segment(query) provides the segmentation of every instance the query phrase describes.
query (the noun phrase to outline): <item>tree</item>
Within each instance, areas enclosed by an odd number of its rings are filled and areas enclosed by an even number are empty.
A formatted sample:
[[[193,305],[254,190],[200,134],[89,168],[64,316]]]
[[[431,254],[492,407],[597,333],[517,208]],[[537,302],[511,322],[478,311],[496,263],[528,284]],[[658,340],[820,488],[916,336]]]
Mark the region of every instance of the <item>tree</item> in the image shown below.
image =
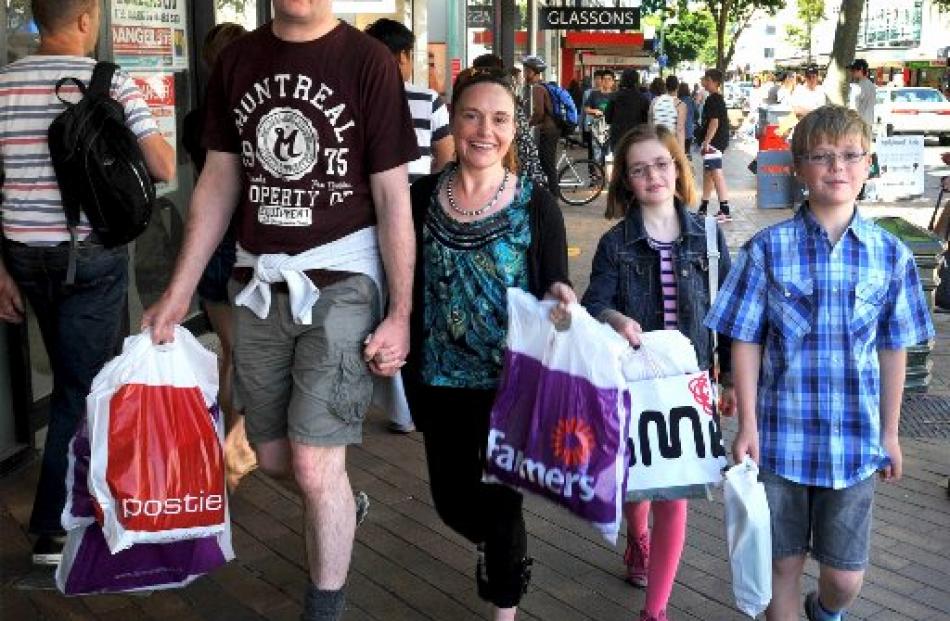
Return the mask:
[[[232,8],[237,13],[243,13],[248,0],[216,0],[216,9]]]
[[[706,11],[698,11],[692,12],[681,10],[678,23],[668,27],[665,36],[664,50],[669,60],[669,66],[674,67],[681,62],[697,60],[714,30],[714,25],[711,15]]]
[[[707,6],[714,22],[716,37],[716,68],[722,71],[729,65],[735,52],[735,45],[741,34],[748,26],[753,18],[763,14],[774,15],[777,11],[785,6],[785,0],[705,0]],[[727,44],[727,33],[731,26],[732,32]]]
[[[806,52],[806,64],[811,64],[813,59],[813,43],[812,34],[814,25],[820,21],[826,19],[825,12],[825,0],[798,0],[797,7],[797,16],[801,24],[791,24],[786,26],[786,39],[798,49]]]
[[[824,84],[825,91],[830,101],[835,104],[844,105],[848,102],[848,89],[849,81],[846,68],[853,62],[857,40],[857,36],[865,0],[841,0],[840,14],[836,27],[832,50]]]

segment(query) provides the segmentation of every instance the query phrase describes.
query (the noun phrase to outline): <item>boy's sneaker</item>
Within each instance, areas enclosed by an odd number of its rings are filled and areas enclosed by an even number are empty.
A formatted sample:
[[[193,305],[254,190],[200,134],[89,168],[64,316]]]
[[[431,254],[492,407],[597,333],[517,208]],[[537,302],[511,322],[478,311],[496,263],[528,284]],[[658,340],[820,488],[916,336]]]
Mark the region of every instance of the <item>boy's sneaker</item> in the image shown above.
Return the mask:
[[[817,591],[811,591],[806,596],[804,602],[804,610],[806,617],[809,621],[843,621],[844,615],[840,612],[832,615],[825,611],[820,603]]]
[[[648,576],[647,578],[650,549],[650,544],[649,533],[646,533],[638,538],[628,536],[627,546],[624,555],[624,562],[626,566],[626,581],[632,585],[637,587],[644,588],[648,585]]]
[[[65,536],[60,536],[40,535],[33,546],[32,557],[32,561],[34,565],[38,565],[55,566],[59,565],[62,559],[62,553],[65,541]]]
[[[729,212],[721,210],[715,215],[717,222],[722,223],[731,222],[732,218]]]
[[[405,425],[398,423],[394,421],[390,421],[387,426],[387,430],[391,433],[396,434],[409,434],[415,431],[416,429],[413,423],[409,423]]]

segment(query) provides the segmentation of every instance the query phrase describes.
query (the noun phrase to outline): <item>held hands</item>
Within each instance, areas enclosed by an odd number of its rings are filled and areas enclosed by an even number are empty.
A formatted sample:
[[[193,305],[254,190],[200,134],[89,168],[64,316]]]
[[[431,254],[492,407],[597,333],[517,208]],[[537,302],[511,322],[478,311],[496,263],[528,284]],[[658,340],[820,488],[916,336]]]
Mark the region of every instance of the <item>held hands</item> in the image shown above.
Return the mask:
[[[559,302],[551,311],[549,317],[554,324],[557,330],[562,331],[569,328],[571,319],[570,316],[569,305],[577,302],[576,294],[570,286],[564,283],[557,282],[552,284],[548,291],[544,297],[549,300],[555,300]]]
[[[0,320],[12,323],[20,323],[23,319],[24,307],[21,295],[18,287],[13,279],[1,264],[0,266]]]
[[[405,363],[405,359],[409,351],[409,330],[407,318],[398,318],[389,314],[377,327],[375,331],[369,334],[364,341],[363,359],[374,374],[387,377],[394,376]]]
[[[889,459],[879,472],[879,476],[882,481],[893,482],[899,481],[902,475],[902,453],[897,435],[885,436],[882,440],[883,447]]]

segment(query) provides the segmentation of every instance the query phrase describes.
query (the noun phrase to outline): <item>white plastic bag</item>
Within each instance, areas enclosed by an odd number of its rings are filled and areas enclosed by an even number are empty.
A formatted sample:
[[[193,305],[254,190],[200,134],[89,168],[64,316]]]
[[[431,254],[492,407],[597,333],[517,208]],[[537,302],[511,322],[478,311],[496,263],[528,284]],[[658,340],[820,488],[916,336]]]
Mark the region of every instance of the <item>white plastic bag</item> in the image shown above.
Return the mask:
[[[116,553],[135,544],[172,542],[218,535],[224,531],[227,515],[223,453],[223,427],[216,400],[218,384],[216,356],[204,348],[189,331],[177,326],[173,344],[153,345],[148,331],[125,339],[122,354],[105,366],[93,382],[86,409],[90,459],[88,475],[88,490],[94,500],[96,517],[111,553]]]
[[[741,464],[732,467],[725,474],[724,493],[726,534],[733,581],[733,587],[738,609],[753,618],[766,609],[772,597],[772,553],[770,512],[764,487],[758,480],[758,467],[747,455]]]

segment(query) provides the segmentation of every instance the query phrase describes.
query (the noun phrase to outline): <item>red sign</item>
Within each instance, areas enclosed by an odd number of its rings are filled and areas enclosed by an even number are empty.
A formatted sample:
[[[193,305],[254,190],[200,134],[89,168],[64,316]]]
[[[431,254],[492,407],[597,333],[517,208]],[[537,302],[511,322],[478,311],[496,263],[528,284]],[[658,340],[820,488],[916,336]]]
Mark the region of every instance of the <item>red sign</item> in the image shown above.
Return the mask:
[[[563,48],[584,48],[591,49],[621,47],[642,47],[644,43],[644,36],[642,32],[626,33],[571,31],[565,34]]]

